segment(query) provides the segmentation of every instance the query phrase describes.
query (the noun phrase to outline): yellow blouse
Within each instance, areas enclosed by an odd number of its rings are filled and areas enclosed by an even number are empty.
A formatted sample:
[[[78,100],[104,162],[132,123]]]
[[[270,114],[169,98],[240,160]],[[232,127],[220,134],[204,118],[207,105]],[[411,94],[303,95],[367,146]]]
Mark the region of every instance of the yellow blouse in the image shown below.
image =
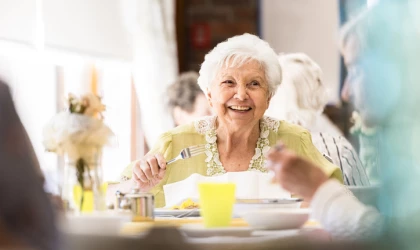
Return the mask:
[[[165,159],[168,160],[177,156],[183,148],[194,145],[201,144],[206,144],[206,153],[185,160],[177,161],[169,166],[163,179],[160,184],[153,188],[151,192],[155,195],[155,207],[161,207],[165,206],[163,187],[164,185],[180,181],[185,179],[194,173],[209,176],[226,173],[219,159],[216,141],[215,116],[210,117],[205,117],[190,124],[179,126],[161,135],[156,144],[150,151],[149,154],[162,153]],[[338,180],[342,183],[343,179],[340,169],[325,159],[312,143],[310,133],[302,127],[268,117],[263,117],[260,121],[260,137],[257,142],[255,153],[249,165],[249,171],[257,171],[266,172],[264,154],[279,140],[283,142],[287,148],[294,151],[299,155],[311,161],[322,168],[327,175]],[[130,179],[132,175],[133,162],[122,173],[122,179]]]

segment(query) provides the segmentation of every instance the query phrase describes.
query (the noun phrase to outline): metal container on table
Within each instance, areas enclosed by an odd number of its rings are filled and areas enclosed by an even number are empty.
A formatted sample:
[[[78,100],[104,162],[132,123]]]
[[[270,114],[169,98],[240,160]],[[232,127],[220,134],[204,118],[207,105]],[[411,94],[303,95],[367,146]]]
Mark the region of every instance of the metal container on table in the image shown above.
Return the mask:
[[[116,193],[117,198],[116,199],[117,203],[115,207],[120,208],[126,210],[131,210],[132,216],[132,221],[138,222],[145,221],[150,221],[154,220],[154,195],[150,193],[140,192],[139,189],[132,189],[130,193],[126,194],[122,194],[120,191]],[[123,195],[123,197],[120,196]]]

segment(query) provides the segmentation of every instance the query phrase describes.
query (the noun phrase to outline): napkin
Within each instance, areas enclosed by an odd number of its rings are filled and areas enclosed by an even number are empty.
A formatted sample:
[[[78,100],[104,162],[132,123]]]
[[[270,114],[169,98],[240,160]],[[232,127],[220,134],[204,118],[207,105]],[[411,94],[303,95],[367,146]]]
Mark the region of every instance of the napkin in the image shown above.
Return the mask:
[[[193,174],[187,178],[181,181],[165,185],[163,187],[165,195],[165,199],[166,207],[171,207],[179,204],[183,201],[189,198],[195,200],[199,200],[198,183],[203,182],[228,182],[236,184],[236,199],[274,199],[289,198],[291,197],[290,193],[281,188],[278,184],[272,183],[272,179],[273,175],[270,173],[263,173],[255,171],[245,171],[243,172],[231,172],[216,176],[205,176],[198,174]]]

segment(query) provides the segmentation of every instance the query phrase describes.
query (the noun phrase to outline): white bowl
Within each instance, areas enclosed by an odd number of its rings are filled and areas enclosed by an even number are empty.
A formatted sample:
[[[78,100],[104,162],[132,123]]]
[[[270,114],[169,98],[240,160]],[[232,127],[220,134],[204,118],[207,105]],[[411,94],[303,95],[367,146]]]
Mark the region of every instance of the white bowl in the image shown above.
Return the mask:
[[[66,219],[65,217],[61,224],[61,228],[64,232],[76,234],[103,235],[117,235],[123,225],[131,220],[130,214],[124,214],[101,212],[96,213],[75,215],[76,214],[66,214]]]
[[[300,207],[301,203],[302,202],[292,202],[288,203],[235,203],[234,206],[233,211],[233,215],[237,217],[242,217],[243,214],[254,211],[266,210],[267,209],[273,210],[274,209],[287,209],[291,208],[292,209],[296,209]]]
[[[242,217],[252,228],[262,230],[274,230],[295,229],[299,228],[309,219],[310,209],[304,209],[296,208],[298,209],[288,208],[284,208],[282,209],[266,209],[250,211],[242,214]]]

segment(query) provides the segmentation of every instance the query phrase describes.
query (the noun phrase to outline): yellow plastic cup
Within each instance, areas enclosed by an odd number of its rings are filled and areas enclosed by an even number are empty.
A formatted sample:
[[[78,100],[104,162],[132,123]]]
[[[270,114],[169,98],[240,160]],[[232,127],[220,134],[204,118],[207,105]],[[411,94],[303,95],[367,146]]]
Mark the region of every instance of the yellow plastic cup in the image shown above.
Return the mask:
[[[229,226],[232,218],[233,207],[235,200],[235,193],[236,185],[233,183],[198,183],[199,195],[200,213],[203,218],[205,227],[209,228],[213,227],[225,227]]]

